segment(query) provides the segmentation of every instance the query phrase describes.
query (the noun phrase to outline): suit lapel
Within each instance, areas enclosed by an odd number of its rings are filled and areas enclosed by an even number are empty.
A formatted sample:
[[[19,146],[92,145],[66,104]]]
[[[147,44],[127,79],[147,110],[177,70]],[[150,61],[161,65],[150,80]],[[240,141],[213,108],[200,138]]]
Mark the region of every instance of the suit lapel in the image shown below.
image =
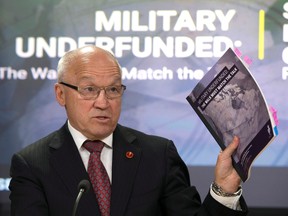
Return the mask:
[[[125,214],[125,211],[128,204],[129,200],[133,187],[136,174],[138,168],[141,155],[141,149],[137,146],[136,141],[136,137],[132,134],[124,130],[121,126],[117,126],[113,136],[113,154],[112,177],[112,186],[111,209],[111,215],[118,215],[120,216]],[[131,158],[130,152],[133,154]],[[130,154],[130,157],[125,154]]]
[[[121,216],[124,215],[126,210],[133,187],[136,174],[138,168],[141,155],[141,149],[137,144],[135,135],[128,132],[121,126],[118,125],[113,135],[113,154],[112,179],[111,215],[117,215]],[[76,145],[70,133],[69,132],[66,124],[60,129],[57,137],[55,137],[55,141],[50,145],[51,149],[51,158],[50,163],[62,180],[64,186],[68,189],[72,196],[76,198],[78,191],[77,186],[82,179],[89,179],[88,173],[86,171]],[[100,216],[99,208],[93,190],[90,191],[82,197],[81,206],[79,206],[79,212],[86,212],[87,216],[93,212],[97,212]],[[126,156],[127,151],[133,153],[132,159]]]
[[[88,174],[86,171],[83,163],[75,143],[70,133],[68,132],[67,124],[59,130],[59,136],[55,140],[50,146],[52,150],[51,158],[50,162],[52,166],[61,178],[63,183],[67,188],[75,199],[78,193],[78,185],[81,180],[86,179],[90,180]],[[98,205],[92,188],[86,195],[82,197],[83,208],[85,205],[84,211],[89,212],[99,212]]]

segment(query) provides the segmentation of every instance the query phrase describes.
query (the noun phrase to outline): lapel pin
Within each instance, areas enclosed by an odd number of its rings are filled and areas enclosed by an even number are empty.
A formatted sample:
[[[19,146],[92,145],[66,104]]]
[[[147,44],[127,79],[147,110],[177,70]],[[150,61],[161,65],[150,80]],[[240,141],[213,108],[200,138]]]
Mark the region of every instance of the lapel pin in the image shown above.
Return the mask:
[[[134,153],[130,151],[129,151],[127,152],[126,153],[126,158],[130,159],[134,157]]]

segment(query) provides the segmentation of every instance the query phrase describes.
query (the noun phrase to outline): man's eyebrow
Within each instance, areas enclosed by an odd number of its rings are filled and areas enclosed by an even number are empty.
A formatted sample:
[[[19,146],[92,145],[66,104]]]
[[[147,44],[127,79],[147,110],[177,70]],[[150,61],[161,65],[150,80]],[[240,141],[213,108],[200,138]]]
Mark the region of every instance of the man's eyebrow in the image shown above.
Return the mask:
[[[97,79],[86,76],[83,76],[85,77],[81,77],[78,81],[78,85],[79,84],[83,82],[88,82],[94,85],[93,83],[96,82],[94,81],[98,79],[96,78]],[[119,77],[117,76],[116,75],[114,79],[111,79],[110,85],[115,85],[117,83],[122,83],[122,80],[120,75]]]

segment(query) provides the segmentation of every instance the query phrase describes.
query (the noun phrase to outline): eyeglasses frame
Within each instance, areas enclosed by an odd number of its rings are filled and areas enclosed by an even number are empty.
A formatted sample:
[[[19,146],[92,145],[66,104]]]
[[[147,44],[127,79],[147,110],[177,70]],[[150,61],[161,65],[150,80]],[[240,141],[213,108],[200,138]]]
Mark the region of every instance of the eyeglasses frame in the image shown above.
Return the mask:
[[[58,83],[61,84],[75,90],[81,95],[84,96],[80,93],[79,89],[81,88],[78,86],[76,86],[62,81]],[[99,89],[98,94],[94,97],[96,98],[98,97],[102,89],[103,90],[104,90],[106,98],[111,99],[118,98],[118,96],[116,97],[107,97],[106,90],[107,87],[112,87],[110,86],[107,86],[103,87],[96,87]],[[120,97],[122,96],[127,87],[125,85],[121,84],[122,92],[119,96]]]

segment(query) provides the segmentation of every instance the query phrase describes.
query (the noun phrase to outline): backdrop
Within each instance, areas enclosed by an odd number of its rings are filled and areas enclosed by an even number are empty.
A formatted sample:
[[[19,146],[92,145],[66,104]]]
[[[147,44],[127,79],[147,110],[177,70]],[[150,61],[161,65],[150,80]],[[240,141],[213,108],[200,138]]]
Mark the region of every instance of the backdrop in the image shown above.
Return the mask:
[[[112,51],[118,59],[123,68],[123,83],[128,86],[123,99],[122,115],[119,123],[150,133],[173,139],[181,156],[189,167],[207,167],[214,166],[219,149],[218,145],[185,99],[195,85],[228,47],[237,48],[241,51],[243,57],[249,57],[252,61],[250,69],[260,86],[269,104],[276,109],[280,123],[278,127],[279,135],[254,162],[251,177],[253,182],[253,169],[262,168],[268,169],[264,176],[280,168],[282,175],[288,176],[288,139],[287,135],[288,105],[287,83],[288,77],[288,2],[281,0],[260,1],[242,0],[209,0],[195,1],[189,0],[173,1],[127,0],[123,1],[103,0],[68,0],[27,0],[23,1],[11,0],[0,0],[0,159],[0,204],[8,203],[9,165],[12,154],[36,140],[59,128],[67,120],[64,111],[55,101],[53,86],[57,77],[56,65],[59,59],[66,51],[88,44],[95,44]],[[275,196],[278,200],[265,203],[253,200],[251,204],[256,205],[288,207],[288,203],[281,198],[288,193],[286,183],[281,181],[281,176],[275,175],[275,184],[283,185],[283,190]]]

